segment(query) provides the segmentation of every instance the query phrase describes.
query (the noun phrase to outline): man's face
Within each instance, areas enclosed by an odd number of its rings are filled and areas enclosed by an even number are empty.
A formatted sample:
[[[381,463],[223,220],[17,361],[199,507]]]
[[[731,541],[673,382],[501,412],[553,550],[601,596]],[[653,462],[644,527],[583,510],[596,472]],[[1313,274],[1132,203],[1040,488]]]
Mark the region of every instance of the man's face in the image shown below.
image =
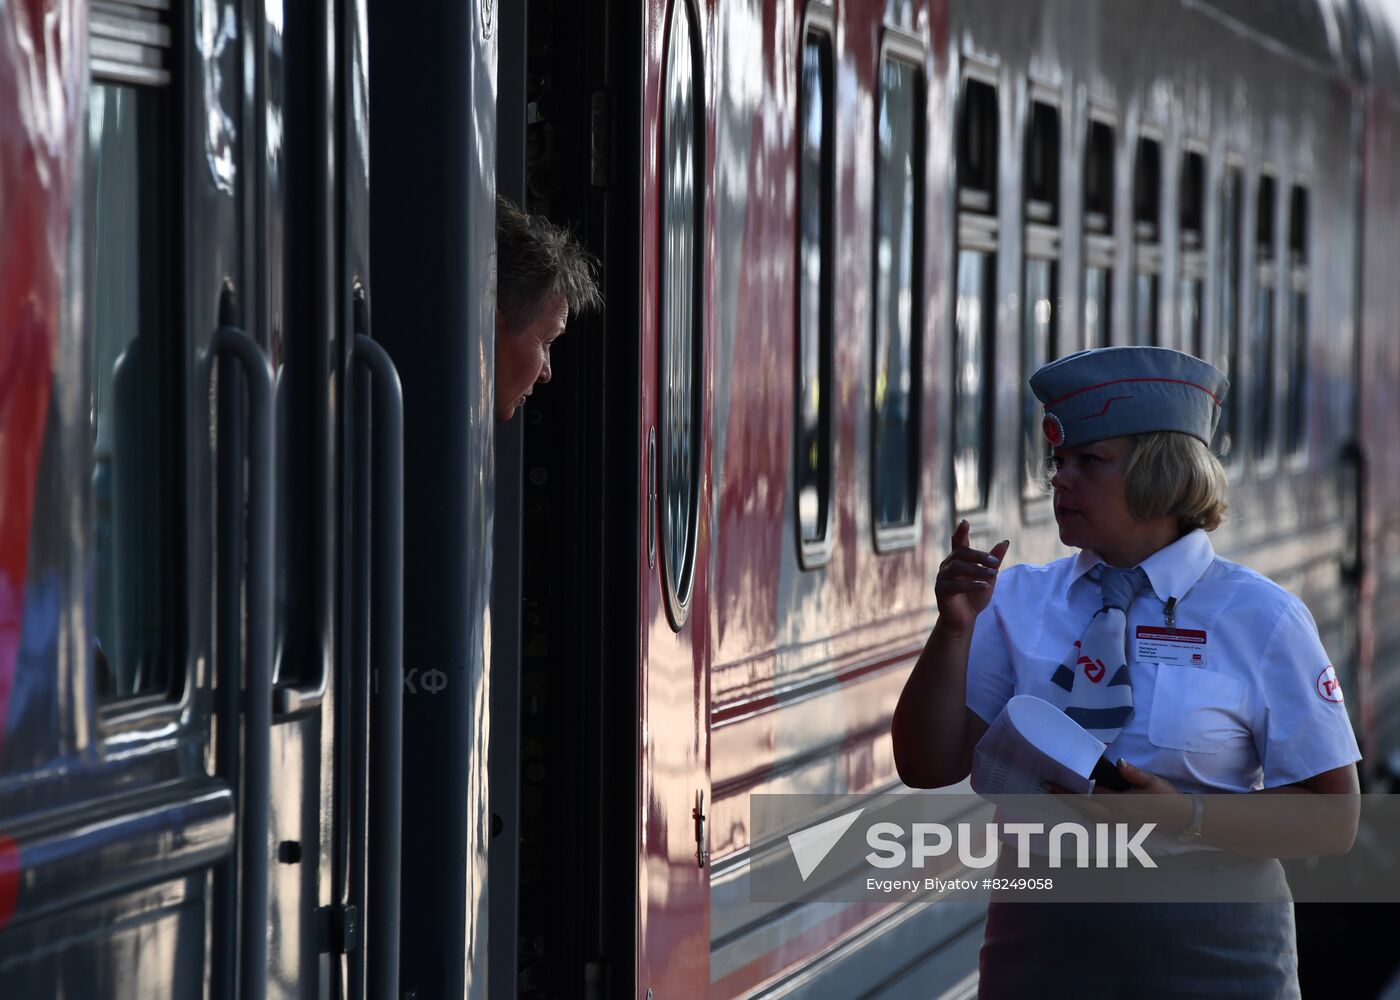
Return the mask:
[[[548,382],[552,375],[550,363],[550,345],[564,333],[568,317],[568,303],[562,295],[555,294],[547,298],[532,321],[519,327],[514,327],[498,312],[496,316],[496,361],[495,394],[497,420],[508,421],[538,383]]]

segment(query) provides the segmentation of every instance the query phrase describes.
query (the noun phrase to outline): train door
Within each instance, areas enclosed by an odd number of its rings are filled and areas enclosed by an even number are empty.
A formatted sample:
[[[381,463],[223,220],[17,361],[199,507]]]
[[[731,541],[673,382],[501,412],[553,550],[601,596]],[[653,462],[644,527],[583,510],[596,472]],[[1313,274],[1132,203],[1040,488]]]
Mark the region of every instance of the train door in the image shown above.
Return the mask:
[[[508,424],[497,424],[495,550],[492,646],[490,996],[613,998],[634,992],[637,920],[638,558],[644,558],[638,458],[629,445],[637,437],[638,85],[642,19],[628,4],[601,0],[580,4],[534,1],[500,13],[497,190],[529,210],[567,227],[601,261],[603,311],[570,318],[567,334],[553,346],[552,378]]]
[[[161,8],[142,3],[92,13],[88,297],[96,413],[94,665],[106,752],[155,761],[174,750],[194,780],[206,766],[236,802],[237,852],[213,868],[207,927],[189,939],[209,942],[206,975],[215,996],[379,996],[396,977],[397,786],[395,669],[399,660],[396,378],[369,332],[365,45],[357,3],[338,5],[224,4]],[[178,958],[162,972],[175,986],[121,972],[105,988],[149,995],[199,995],[202,962]]]
[[[102,11],[93,15],[95,65],[135,91],[130,121],[156,124],[129,139],[139,157],[160,157],[168,133],[181,139],[170,180],[137,189],[137,216],[164,211],[175,215],[170,247],[133,256],[166,272],[137,276],[142,293],[182,304],[163,374],[182,376],[185,491],[172,476],[155,485],[166,507],[186,495],[187,592],[167,591],[169,609],[188,607],[191,637],[209,632],[213,718],[206,756],[239,798],[237,862],[216,871],[211,915],[211,979],[216,995],[375,996],[396,980],[397,786],[395,670],[399,661],[396,382],[391,366],[369,338],[365,42],[358,3],[231,4],[171,9],[158,27],[140,3],[115,27]],[[110,71],[130,37],[175,42],[162,121],[143,88],[154,81]],[[122,124],[120,87],[95,90],[89,118]],[[116,371],[140,356],[128,345],[118,357]]]
[[[575,232],[602,261],[604,314],[574,319],[553,353],[553,379],[503,431],[497,458],[509,456],[519,435],[519,472],[501,460],[497,474],[520,476],[497,490],[499,524],[518,518],[518,553],[518,627],[493,650],[493,705],[518,704],[492,728],[494,865],[514,846],[519,856],[492,871],[492,996],[686,996],[708,980],[706,648],[706,496],[704,243],[710,126],[702,82],[704,23],[694,3],[651,3],[641,15],[624,3],[559,4],[535,0],[519,19],[501,18],[500,190]],[[510,567],[499,568],[497,602],[516,601]],[[500,607],[498,629],[514,609]],[[505,885],[513,862],[519,882]],[[519,796],[498,792],[505,781]]]
[[[365,997],[397,994],[402,639],[402,405],[397,373],[374,337],[369,259],[368,72],[363,2],[253,6],[254,103],[244,140],[253,147],[247,169],[254,208],[249,256],[254,260],[255,316],[274,372],[276,433],[276,595],[272,764],[268,992],[285,997]]]

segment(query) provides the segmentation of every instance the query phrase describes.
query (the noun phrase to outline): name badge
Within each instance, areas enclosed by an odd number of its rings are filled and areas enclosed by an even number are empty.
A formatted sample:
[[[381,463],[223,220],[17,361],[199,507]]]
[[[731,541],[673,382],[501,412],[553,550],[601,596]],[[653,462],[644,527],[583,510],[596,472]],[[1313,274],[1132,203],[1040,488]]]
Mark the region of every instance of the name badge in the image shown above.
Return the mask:
[[[1140,662],[1154,662],[1174,665],[1204,667],[1206,663],[1207,633],[1203,631],[1139,625],[1136,629],[1134,659]]]

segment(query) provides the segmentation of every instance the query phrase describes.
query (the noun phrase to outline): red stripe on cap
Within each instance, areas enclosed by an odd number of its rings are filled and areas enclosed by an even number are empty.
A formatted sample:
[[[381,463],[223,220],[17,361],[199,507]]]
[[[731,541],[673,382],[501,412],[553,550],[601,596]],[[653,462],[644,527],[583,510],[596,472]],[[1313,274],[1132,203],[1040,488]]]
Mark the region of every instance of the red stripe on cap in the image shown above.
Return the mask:
[[[1045,405],[1047,408],[1056,406],[1068,399],[1083,393],[1115,384],[1149,382],[1164,382],[1184,385],[1199,389],[1211,397],[1217,406],[1221,406],[1221,400],[1215,394],[1205,387],[1199,384],[1185,380],[1157,377],[1137,377],[1111,380],[1084,387],[1073,391]]]

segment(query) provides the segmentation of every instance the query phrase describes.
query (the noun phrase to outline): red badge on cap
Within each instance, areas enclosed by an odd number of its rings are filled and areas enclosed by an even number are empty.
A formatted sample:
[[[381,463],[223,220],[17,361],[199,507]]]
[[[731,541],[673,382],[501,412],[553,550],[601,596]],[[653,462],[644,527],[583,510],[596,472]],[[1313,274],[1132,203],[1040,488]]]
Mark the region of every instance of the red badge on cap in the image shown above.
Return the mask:
[[[1061,422],[1054,414],[1046,413],[1042,422],[1042,430],[1047,440],[1052,447],[1058,447],[1064,442],[1064,434]]]

